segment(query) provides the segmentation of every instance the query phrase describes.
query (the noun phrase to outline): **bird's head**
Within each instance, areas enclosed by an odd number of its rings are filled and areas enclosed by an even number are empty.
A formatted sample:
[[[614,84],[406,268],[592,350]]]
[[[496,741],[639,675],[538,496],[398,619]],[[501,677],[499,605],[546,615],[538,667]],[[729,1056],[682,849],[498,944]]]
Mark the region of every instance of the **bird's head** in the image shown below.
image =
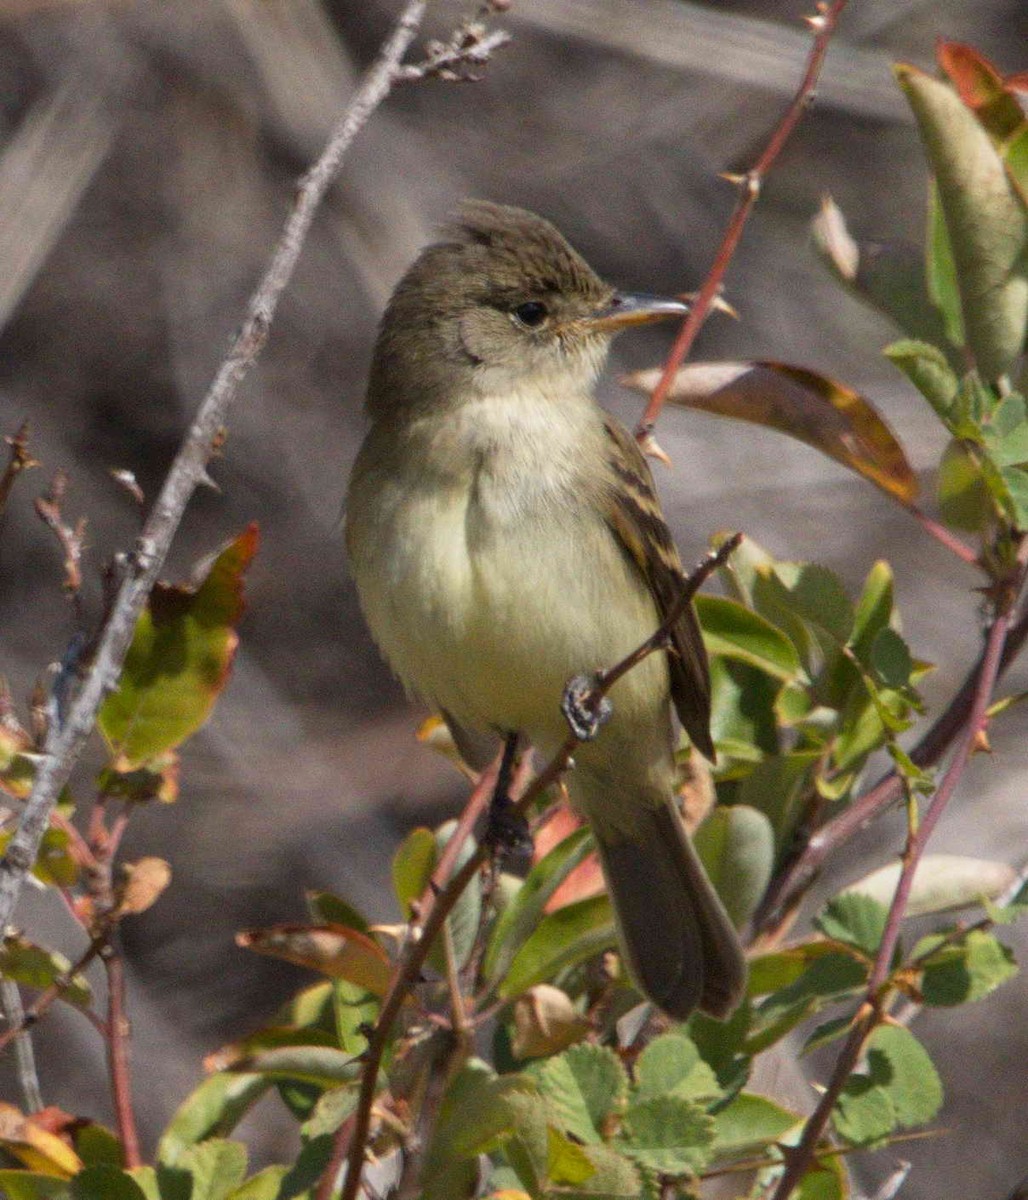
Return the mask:
[[[556,395],[589,391],[605,359],[611,337],[622,328],[688,312],[681,301],[620,293],[602,280],[551,223],[525,210],[479,201],[465,202],[447,237],[423,251],[396,288],[383,320],[372,370],[369,409],[436,403],[450,391],[455,396],[542,388]]]

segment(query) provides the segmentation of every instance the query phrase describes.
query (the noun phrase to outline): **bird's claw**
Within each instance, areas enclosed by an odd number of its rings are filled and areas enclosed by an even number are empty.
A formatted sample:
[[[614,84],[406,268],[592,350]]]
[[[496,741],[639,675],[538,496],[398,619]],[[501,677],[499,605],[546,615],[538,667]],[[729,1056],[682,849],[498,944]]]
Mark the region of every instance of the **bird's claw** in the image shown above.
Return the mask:
[[[598,678],[593,675],[577,675],[568,682],[561,701],[562,711],[576,739],[583,742],[593,740],[614,711],[612,705],[607,697],[598,693]]]
[[[508,795],[504,793],[497,793],[493,797],[489,808],[484,840],[498,851],[507,854],[532,851],[533,845],[528,823],[524,815],[518,812]]]

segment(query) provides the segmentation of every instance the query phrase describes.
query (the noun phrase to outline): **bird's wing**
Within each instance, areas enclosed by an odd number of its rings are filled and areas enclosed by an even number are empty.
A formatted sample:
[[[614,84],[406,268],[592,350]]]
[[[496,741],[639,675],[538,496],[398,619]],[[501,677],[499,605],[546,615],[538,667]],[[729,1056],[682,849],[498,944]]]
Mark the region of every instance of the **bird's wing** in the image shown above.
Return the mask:
[[[606,496],[606,520],[643,575],[654,598],[661,621],[665,620],[684,587],[684,576],[679,555],[660,508],[649,467],[633,436],[614,418],[607,416],[604,423],[609,440],[610,485]],[[694,745],[712,762],[715,756],[710,731],[710,680],[708,663],[695,611],[690,602],[670,631],[671,651],[668,656],[672,697],[681,722]]]

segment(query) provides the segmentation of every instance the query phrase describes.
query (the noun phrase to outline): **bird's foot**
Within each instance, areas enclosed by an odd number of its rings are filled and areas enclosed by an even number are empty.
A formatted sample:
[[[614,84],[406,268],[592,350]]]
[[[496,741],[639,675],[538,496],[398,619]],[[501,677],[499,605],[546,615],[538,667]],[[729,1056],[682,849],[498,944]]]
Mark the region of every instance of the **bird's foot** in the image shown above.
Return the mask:
[[[519,812],[507,793],[499,791],[493,795],[489,808],[484,840],[498,852],[507,855],[526,852],[531,853],[533,845],[528,822],[524,815]]]
[[[596,675],[583,675],[574,676],[566,685],[561,703],[562,711],[575,737],[580,741],[589,741],[594,739],[614,711],[609,699],[598,691],[599,680]]]

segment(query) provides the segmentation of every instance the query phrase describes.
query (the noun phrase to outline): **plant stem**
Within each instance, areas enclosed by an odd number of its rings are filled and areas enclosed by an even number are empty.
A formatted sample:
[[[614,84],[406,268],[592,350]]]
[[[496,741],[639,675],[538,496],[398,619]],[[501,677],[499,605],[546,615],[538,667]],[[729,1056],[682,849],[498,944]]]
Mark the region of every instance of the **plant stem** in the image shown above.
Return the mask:
[[[740,240],[746,222],[758,198],[765,179],[802,115],[812,102],[815,88],[829,44],[847,0],[817,3],[817,15],[808,19],[815,33],[803,78],[795,94],[754,166],[738,179],[740,194],[710,270],[694,300],[669,354],[662,373],[636,430],[636,436],[645,446],[672,384],[675,373],[690,350],[714,300],[719,295],[724,277]]]

